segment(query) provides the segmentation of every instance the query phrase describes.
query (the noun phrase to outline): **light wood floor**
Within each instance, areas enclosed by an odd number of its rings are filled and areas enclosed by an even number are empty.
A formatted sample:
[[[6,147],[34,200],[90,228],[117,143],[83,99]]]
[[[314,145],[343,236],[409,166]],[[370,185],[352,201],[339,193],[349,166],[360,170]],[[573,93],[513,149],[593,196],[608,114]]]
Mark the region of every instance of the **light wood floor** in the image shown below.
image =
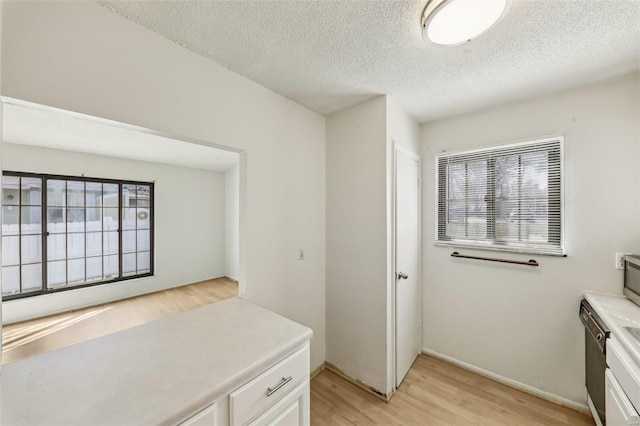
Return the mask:
[[[2,364],[13,362],[34,355],[50,351],[149,322],[154,320],[238,295],[238,283],[228,278],[220,278],[118,301],[97,306],[14,324],[2,326]]]
[[[483,425],[594,425],[590,417],[514,389],[429,356],[420,355],[389,405],[328,370],[324,370],[311,381],[311,421],[314,426],[329,425],[413,425],[450,426],[462,424]],[[121,330],[237,295],[238,287],[236,282],[224,278],[199,283],[40,319],[3,326],[3,364]]]
[[[396,393],[388,404],[373,396],[329,370],[322,371],[311,381],[311,420],[313,425],[427,425],[431,426],[478,425],[530,426],[543,425],[595,425],[591,417],[512,388],[427,355],[420,355]]]

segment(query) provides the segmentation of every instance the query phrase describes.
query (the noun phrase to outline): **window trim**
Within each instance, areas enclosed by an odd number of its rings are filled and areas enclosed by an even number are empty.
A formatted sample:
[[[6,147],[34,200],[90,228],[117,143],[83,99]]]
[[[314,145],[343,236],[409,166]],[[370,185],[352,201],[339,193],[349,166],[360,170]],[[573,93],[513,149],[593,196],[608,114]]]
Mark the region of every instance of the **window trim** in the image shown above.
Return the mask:
[[[567,257],[565,235],[565,195],[564,184],[565,180],[564,161],[564,135],[555,135],[547,137],[473,149],[452,151],[443,151],[435,155],[435,207],[435,240],[434,245],[438,246],[455,247],[526,254],[532,254],[556,257]],[[461,155],[472,155],[487,152],[512,149],[525,146],[548,143],[558,141],[559,149],[559,169],[560,173],[559,184],[559,210],[553,214],[559,215],[560,232],[556,236],[559,240],[559,252],[552,252],[541,249],[535,250],[528,247],[521,247],[508,241],[495,240],[489,241],[450,239],[446,240],[441,237],[440,231],[446,223],[446,215],[440,215],[441,202],[447,205],[447,191],[440,191],[440,176],[447,171],[441,169],[440,158]],[[495,204],[495,195],[494,193],[489,202]],[[487,222],[487,231],[490,232],[491,226]],[[487,210],[487,219],[490,215],[489,208]],[[491,212],[495,216],[495,208]],[[491,185],[488,178],[487,186]],[[546,241],[550,241],[550,235]],[[551,210],[548,215],[551,216]]]
[[[107,284],[154,276],[155,270],[155,182],[150,182],[105,178],[25,172],[2,170],[2,176],[8,176],[42,178],[41,211],[42,237],[42,289],[25,293],[21,293],[2,295],[0,294],[2,302],[49,294],[57,293]],[[47,180],[58,180],[105,183],[110,184],[118,184],[118,214],[119,218],[118,239],[119,250],[118,254],[119,260],[118,278],[70,286],[48,289],[46,281],[47,277],[47,247],[46,242],[47,236],[46,195],[47,189],[46,184]],[[146,185],[150,186],[149,205],[150,218],[149,223],[150,236],[149,243],[149,273],[123,276],[122,249],[122,186],[127,184],[136,185]],[[19,286],[22,290],[22,281]]]

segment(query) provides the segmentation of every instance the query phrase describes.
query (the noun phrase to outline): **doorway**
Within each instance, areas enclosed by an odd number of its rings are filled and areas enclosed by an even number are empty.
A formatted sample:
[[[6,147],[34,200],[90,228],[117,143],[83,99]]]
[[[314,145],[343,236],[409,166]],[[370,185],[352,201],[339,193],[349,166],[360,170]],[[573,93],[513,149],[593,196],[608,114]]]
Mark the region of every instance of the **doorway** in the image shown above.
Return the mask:
[[[2,168],[14,177],[13,181],[3,180],[2,209],[19,213],[3,217],[2,230],[3,245],[14,242],[14,253],[33,252],[33,263],[41,273],[31,280],[24,274],[11,282],[4,269],[20,270],[30,265],[18,256],[3,256],[2,291],[4,298],[14,298],[3,305],[5,323],[14,323],[194,283],[205,288],[203,300],[208,303],[220,299],[218,287],[231,288],[242,297],[245,293],[244,266],[244,226],[246,215],[246,152],[208,142],[24,101],[2,97],[0,104],[2,108]],[[84,327],[92,314],[99,322],[106,309],[95,308],[79,323],[76,316],[55,323],[53,329],[72,332],[73,326]],[[135,265],[136,272],[147,264],[141,254],[148,253],[156,269],[143,277],[130,275],[126,265]],[[64,281],[47,279],[55,276],[50,265],[64,265]],[[126,179],[126,187],[110,191],[112,180]],[[26,333],[43,335],[52,328],[23,329]],[[16,343],[21,333],[14,333],[2,343]],[[57,187],[42,182],[63,183],[64,192],[54,192]],[[115,261],[118,281],[105,259]],[[33,292],[28,292],[34,288],[46,294],[46,303]],[[221,277],[229,276],[237,282],[219,283]],[[28,229],[30,240],[21,239],[20,233]],[[154,227],[144,225],[153,218]],[[121,208],[111,202],[122,200]],[[132,181],[142,183],[132,188]]]
[[[421,270],[420,266],[421,246],[421,233],[420,220],[421,216],[420,199],[420,157],[395,143],[394,153],[394,267],[395,301],[394,305],[395,317],[395,387],[399,387],[416,358],[421,353],[421,324],[422,320],[421,307]]]

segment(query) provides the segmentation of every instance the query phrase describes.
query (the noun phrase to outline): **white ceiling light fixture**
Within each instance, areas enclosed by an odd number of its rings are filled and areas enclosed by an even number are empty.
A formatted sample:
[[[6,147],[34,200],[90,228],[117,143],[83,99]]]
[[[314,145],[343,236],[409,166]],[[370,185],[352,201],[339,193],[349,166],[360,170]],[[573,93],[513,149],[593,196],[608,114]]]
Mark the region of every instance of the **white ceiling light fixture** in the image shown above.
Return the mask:
[[[511,0],[428,0],[422,15],[423,40],[437,45],[448,46],[454,46],[467,43],[483,34],[505,16],[511,5]]]

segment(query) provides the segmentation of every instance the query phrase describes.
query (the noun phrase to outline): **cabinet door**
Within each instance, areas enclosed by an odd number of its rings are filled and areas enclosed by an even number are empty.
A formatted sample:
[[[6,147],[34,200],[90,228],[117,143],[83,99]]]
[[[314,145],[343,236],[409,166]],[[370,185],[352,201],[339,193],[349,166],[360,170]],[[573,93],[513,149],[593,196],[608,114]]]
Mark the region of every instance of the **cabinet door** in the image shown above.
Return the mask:
[[[252,426],[307,426],[310,424],[310,394],[309,379],[307,379],[288,394],[281,400],[270,408],[250,424]]]
[[[216,426],[216,405],[212,404],[196,414],[182,422],[179,426]]]
[[[640,424],[640,418],[626,395],[620,386],[610,369],[607,369],[605,373],[605,418],[608,425],[616,426],[629,425],[636,425]]]

